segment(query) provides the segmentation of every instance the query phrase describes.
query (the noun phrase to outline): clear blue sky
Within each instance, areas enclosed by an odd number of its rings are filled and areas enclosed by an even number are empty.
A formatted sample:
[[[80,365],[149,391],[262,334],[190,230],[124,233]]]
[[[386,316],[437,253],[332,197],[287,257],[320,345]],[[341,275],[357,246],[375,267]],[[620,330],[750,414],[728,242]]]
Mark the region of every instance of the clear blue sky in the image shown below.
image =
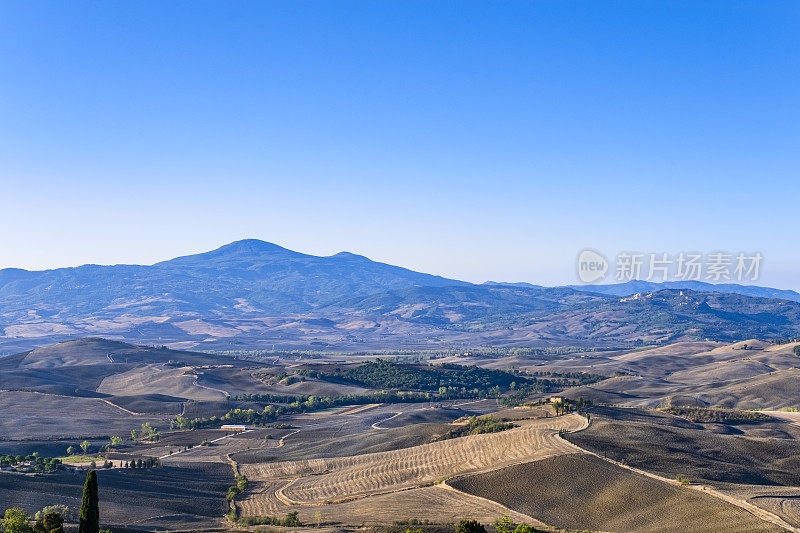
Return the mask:
[[[244,237],[260,238],[308,253],[329,254],[346,249],[379,260],[467,280],[521,280],[549,284],[575,282],[574,258],[586,246],[606,252],[761,251],[765,256],[763,284],[800,290],[800,251],[797,246],[800,174],[800,3],[794,1],[606,1],[442,2],[437,1],[135,2],[43,2],[6,0],[0,4],[0,267],[45,268],[89,263],[147,263],[207,249]]]

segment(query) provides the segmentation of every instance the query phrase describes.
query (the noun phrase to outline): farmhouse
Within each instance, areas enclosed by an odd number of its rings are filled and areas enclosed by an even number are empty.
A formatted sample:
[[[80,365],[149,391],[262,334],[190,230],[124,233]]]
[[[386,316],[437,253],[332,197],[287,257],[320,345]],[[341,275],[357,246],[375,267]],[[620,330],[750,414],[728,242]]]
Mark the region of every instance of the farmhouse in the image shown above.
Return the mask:
[[[245,431],[248,429],[246,425],[222,425],[220,429],[223,430],[241,431]]]

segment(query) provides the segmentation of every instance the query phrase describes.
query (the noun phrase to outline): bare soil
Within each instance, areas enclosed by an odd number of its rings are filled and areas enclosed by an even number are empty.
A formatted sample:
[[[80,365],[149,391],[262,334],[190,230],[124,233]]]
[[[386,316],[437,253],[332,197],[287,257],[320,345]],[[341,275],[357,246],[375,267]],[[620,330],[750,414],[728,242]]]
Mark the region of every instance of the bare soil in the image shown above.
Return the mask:
[[[783,529],[760,520],[744,510],[698,492],[660,482],[615,466],[598,458],[583,454],[568,454],[470,476],[460,477],[448,483],[457,489],[496,501],[515,510],[538,518],[551,525],[574,529],[591,529],[616,532],[705,533],[712,531],[741,532],[777,532]]]

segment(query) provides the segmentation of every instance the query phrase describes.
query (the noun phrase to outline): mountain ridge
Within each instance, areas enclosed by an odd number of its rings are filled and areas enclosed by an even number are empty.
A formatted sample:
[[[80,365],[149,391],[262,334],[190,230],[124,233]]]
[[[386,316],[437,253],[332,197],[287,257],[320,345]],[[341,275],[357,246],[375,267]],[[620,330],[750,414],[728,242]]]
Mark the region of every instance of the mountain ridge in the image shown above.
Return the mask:
[[[0,350],[29,348],[76,337],[105,336],[133,342],[165,343],[178,348],[276,345],[297,348],[332,346],[349,348],[494,344],[513,345],[650,341],[709,336],[735,340],[737,319],[744,335],[799,336],[796,300],[764,299],[764,294],[792,295],[793,291],[747,286],[727,285],[705,297],[717,314],[693,303],[690,316],[685,317],[686,304],[671,292],[630,304],[630,296],[678,290],[671,285],[639,284],[546,287],[523,283],[472,283],[419,272],[343,251],[327,257],[306,254],[256,239],[242,239],[207,252],[178,257],[150,265],[92,265],[37,271],[6,269],[0,271]],[[765,315],[761,318],[748,316],[748,310]],[[702,283],[695,288],[706,289],[717,287]]]
[[[687,289],[705,292],[724,292],[754,296],[777,298],[800,302],[800,293],[793,290],[753,285],[730,283],[712,283],[692,280],[656,282],[637,280],[619,283],[599,284],[574,284],[549,286],[527,282],[488,281],[478,284],[437,275],[418,272],[407,268],[372,260],[365,256],[347,251],[343,251],[327,256],[320,256],[295,251],[273,243],[253,238],[245,238],[221,246],[213,250],[180,256],[147,265],[141,264],[120,263],[111,265],[88,263],[77,266],[38,270],[30,270],[14,267],[0,268],[0,284],[4,275],[32,275],[38,273],[55,272],[94,268],[100,269],[113,268],[138,267],[142,268],[181,265],[202,260],[237,257],[252,261],[252,254],[267,252],[285,257],[324,259],[349,259],[365,261],[378,265],[382,265],[423,276],[429,276],[446,284],[511,286],[531,288],[568,288],[580,291],[616,296],[627,296],[643,292],[651,292],[663,289]]]

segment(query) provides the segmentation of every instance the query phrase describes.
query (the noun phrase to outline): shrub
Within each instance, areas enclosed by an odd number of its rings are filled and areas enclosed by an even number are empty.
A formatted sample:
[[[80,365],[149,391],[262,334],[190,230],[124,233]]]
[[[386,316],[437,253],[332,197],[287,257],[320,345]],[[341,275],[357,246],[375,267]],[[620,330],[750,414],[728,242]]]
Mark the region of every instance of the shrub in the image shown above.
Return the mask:
[[[46,506],[40,511],[35,514],[35,520],[38,520],[48,513],[54,512],[59,514],[63,518],[65,522],[72,522],[76,521],[76,517],[74,512],[66,505],[57,504],[57,505]]]
[[[236,478],[236,484],[229,487],[226,497],[229,501],[233,501],[239,494],[247,489],[248,483],[248,479],[242,475],[237,475]]]
[[[456,533],[486,533],[485,527],[480,523],[474,520],[461,520],[458,524],[456,529]]]
[[[51,511],[43,514],[37,513],[38,518],[37,518],[33,528],[34,533],[63,533],[63,526],[64,520],[61,514]]]
[[[5,533],[31,533],[31,527],[29,523],[30,518],[22,508],[16,507],[5,510],[4,518],[0,522]]]
[[[494,522],[493,524],[497,533],[513,533],[516,527],[516,525],[510,518],[507,513],[504,513],[502,517]]]
[[[293,511],[288,513],[287,513],[286,517],[280,525],[290,527],[298,527],[301,525],[299,520],[297,511]]]

